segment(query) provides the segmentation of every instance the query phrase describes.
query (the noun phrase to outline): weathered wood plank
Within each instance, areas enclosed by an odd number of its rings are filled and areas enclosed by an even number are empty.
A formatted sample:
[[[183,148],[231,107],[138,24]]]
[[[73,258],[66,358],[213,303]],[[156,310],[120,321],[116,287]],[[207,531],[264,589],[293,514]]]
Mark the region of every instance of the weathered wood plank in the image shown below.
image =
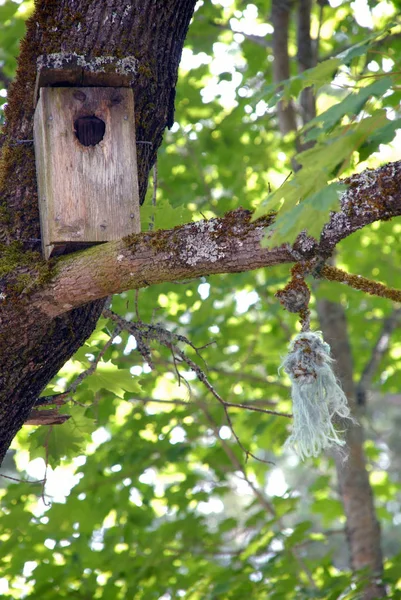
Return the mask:
[[[77,244],[95,243],[120,239],[127,234],[140,232],[139,200],[138,191],[133,91],[129,88],[67,88],[41,88],[39,101],[35,112],[34,133],[43,250],[45,257],[49,258],[55,246]],[[95,145],[84,145],[92,140],[89,128],[100,119],[105,124],[104,138]],[[85,117],[91,117],[86,125]],[[79,142],[78,134],[84,143]],[[99,137],[99,131],[94,133]]]
[[[34,108],[38,100],[40,87],[85,87],[89,86],[102,87],[129,87],[133,84],[137,66],[137,59],[131,55],[121,58],[110,56],[92,57],[70,53],[61,52],[38,56],[37,61],[37,74],[34,93]]]

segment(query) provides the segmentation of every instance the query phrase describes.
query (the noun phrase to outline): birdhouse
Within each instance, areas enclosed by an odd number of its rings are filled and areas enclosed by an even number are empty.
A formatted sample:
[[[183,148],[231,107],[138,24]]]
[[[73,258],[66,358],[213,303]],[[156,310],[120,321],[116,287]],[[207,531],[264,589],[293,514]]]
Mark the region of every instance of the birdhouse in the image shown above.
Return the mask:
[[[120,239],[126,235],[140,232],[139,201],[136,150],[134,100],[131,86],[135,58],[117,60],[112,57],[102,57],[90,61],[74,54],[55,54],[39,58],[35,93],[34,138],[43,254],[47,258],[98,243]]]

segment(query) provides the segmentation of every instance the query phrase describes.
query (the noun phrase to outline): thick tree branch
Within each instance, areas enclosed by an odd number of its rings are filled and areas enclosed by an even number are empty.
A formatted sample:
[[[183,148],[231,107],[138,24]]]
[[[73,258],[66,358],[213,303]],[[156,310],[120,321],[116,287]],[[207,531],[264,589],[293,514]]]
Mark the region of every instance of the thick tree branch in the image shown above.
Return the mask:
[[[241,30],[236,30],[231,27],[230,23],[219,23],[215,21],[211,20],[207,20],[203,17],[204,18],[198,18],[198,21],[202,21],[207,22],[212,26],[223,31],[229,31],[234,34],[238,34],[243,35],[245,39],[258,45],[265,48],[270,48],[272,45],[271,41],[264,36],[259,35],[249,34]]]
[[[260,248],[260,242],[270,218],[251,223],[251,212],[238,210],[221,218],[187,224],[171,230],[151,232],[130,236],[121,241],[104,244],[79,253],[70,255],[58,261],[56,277],[42,290],[29,299],[30,306],[52,318],[86,302],[130,289],[136,289],[160,283],[177,281],[212,274],[248,271],[256,268],[293,261],[290,250],[284,247],[271,250]]]
[[[240,209],[228,214],[223,218],[187,224],[171,230],[150,232],[131,236],[120,241],[109,243],[58,259],[55,278],[29,298],[30,310],[37,309],[40,313],[52,318],[91,301],[130,289],[137,289],[151,285],[213,274],[240,272],[298,260],[329,256],[338,242],[357,230],[377,220],[386,220],[401,213],[401,161],[373,170],[369,170],[348,179],[349,188],[342,198],[340,211],[332,214],[330,221],[324,229],[319,242],[302,234],[292,248],[287,245],[270,249],[262,248],[260,243],[265,233],[265,229],[273,220],[272,216],[251,223],[251,213]],[[7,288],[2,290],[5,297],[0,308],[0,315],[11,308],[12,297],[7,300]]]
[[[51,409],[41,410],[33,409],[29,415],[28,419],[25,421],[25,425],[32,425],[36,426],[43,425],[51,425],[62,424],[66,421],[70,419],[70,415],[60,414],[57,409]]]

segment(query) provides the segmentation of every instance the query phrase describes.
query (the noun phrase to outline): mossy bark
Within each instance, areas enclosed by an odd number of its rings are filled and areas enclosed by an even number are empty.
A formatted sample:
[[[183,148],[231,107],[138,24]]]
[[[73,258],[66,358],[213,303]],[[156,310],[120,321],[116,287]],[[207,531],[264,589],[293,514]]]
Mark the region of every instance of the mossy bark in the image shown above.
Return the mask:
[[[139,63],[133,87],[135,99],[137,140],[151,143],[137,145],[140,197],[145,197],[149,170],[154,162],[166,125],[172,123],[177,72],[186,33],[196,0],[169,0],[165,2],[150,0],[133,0],[129,3],[118,0],[103,2],[96,0],[37,0],[34,14],[27,24],[27,33],[22,43],[16,79],[9,92],[0,169],[0,242],[3,251],[0,257],[0,265],[7,273],[5,248],[14,243],[13,266],[17,267],[18,277],[23,276],[27,256],[35,265],[35,276],[38,282],[49,271],[39,258],[40,234],[33,144],[17,142],[32,139],[33,115],[33,97],[36,74],[36,60],[39,55],[61,52],[73,52],[91,57],[102,56],[135,56]],[[15,301],[1,311],[0,322],[0,461],[4,455],[15,434],[25,421],[35,401],[47,383],[93,331],[104,304],[103,300],[87,304],[55,319],[18,308],[20,287],[15,280]]]

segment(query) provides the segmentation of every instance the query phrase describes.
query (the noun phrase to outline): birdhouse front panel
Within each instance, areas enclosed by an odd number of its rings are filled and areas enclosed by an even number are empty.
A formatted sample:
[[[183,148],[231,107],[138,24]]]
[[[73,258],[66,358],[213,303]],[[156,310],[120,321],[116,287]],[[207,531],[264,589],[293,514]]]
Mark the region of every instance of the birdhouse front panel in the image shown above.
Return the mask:
[[[95,87],[76,88],[66,87],[40,88],[40,97],[35,111],[34,134],[43,250],[46,259],[58,248],[76,248],[80,245],[115,240],[140,231],[139,198],[138,189],[133,91],[129,88]]]

